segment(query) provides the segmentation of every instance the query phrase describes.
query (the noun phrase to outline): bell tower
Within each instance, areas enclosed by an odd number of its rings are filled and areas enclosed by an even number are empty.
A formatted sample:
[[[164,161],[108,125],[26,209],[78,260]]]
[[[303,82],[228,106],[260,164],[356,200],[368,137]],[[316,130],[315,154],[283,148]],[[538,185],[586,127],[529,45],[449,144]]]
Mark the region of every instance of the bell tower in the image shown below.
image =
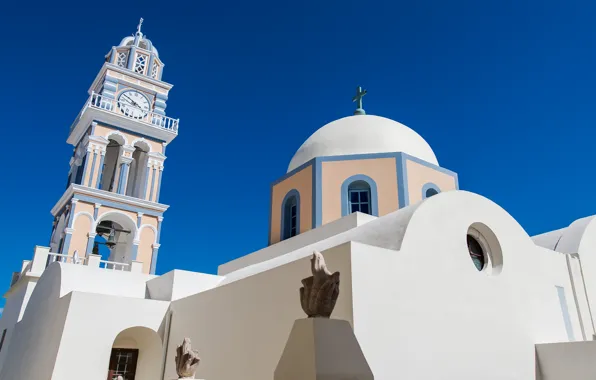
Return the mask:
[[[125,270],[135,261],[142,263],[144,273],[155,273],[163,214],[169,206],[159,203],[166,147],[178,134],[179,120],[166,116],[166,106],[171,85],[162,80],[164,66],[154,45],[141,31],[143,19],[141,19],[134,35],[126,37],[105,56],[105,62],[88,91],[89,96],[70,128],[67,142],[74,146],[65,192],[52,209],[54,221],[50,242],[50,252],[83,258],[91,253],[101,253],[104,265]]]

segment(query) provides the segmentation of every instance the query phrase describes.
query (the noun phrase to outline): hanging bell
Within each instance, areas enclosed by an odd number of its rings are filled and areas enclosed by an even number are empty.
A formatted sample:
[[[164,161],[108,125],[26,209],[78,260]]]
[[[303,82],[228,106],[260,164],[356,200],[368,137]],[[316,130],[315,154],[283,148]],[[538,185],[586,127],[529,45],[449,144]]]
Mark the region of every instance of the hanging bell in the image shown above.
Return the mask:
[[[110,234],[105,244],[109,249],[113,249],[114,247],[117,243],[115,237],[115,233],[113,229],[112,231],[111,229]]]

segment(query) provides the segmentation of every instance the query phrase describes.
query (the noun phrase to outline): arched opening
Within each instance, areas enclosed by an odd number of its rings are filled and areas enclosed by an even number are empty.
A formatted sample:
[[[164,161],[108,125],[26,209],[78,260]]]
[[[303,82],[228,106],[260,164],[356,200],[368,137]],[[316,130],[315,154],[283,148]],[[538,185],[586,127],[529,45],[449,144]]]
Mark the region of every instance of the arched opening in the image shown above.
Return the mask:
[[[120,375],[123,380],[157,380],[161,379],[162,346],[162,341],[158,334],[154,330],[144,327],[133,327],[120,332],[116,337],[112,346],[108,368],[107,379],[112,380],[118,380]]]
[[[136,232],[136,227],[133,221],[123,214],[117,213],[108,213],[98,222],[95,229],[96,234],[94,241],[93,253],[101,255],[103,260],[113,262],[129,264],[129,266],[123,269],[130,270],[130,265],[133,259],[133,242]],[[109,264],[105,266],[110,269],[121,269],[119,265],[115,268]]]
[[[144,142],[138,142],[134,145],[135,149],[132,156],[133,160],[130,167],[127,184],[126,195],[127,195],[139,198],[143,198],[143,194],[142,194],[147,177],[148,171],[147,167],[149,155],[148,154],[150,150],[148,144]]]
[[[119,159],[122,154],[122,147],[124,144],[124,139],[117,135],[109,136],[109,142],[106,148],[106,153],[103,166],[104,167],[100,168],[101,172],[99,180],[100,185],[100,189],[112,192],[116,190],[115,185],[116,185],[115,181],[117,176],[117,172]]]
[[[432,188],[428,188],[425,193],[425,197],[428,198],[438,194],[439,193],[436,189]]]
[[[299,234],[300,216],[300,197],[297,190],[292,190],[286,195],[282,204],[282,224],[281,228],[282,236],[282,240],[288,239]]]
[[[369,184],[365,181],[361,180],[358,180],[351,183],[348,187],[348,207],[349,213],[358,212],[372,215],[371,194],[371,189]]]

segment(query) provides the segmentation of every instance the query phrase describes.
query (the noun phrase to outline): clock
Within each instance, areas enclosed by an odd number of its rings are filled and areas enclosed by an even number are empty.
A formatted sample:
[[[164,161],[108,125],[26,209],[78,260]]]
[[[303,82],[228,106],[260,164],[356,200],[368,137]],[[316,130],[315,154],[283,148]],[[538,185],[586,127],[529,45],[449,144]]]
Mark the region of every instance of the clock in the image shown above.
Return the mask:
[[[141,93],[137,91],[133,90],[125,90],[119,95],[118,100],[118,106],[121,112],[127,116],[137,119],[145,117],[149,111],[150,105],[148,99]]]

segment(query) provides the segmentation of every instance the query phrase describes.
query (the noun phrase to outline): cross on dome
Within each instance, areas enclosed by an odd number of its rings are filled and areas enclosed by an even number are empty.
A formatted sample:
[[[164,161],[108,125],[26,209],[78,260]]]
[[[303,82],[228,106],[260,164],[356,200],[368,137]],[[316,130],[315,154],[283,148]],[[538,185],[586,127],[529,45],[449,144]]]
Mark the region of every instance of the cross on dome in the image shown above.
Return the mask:
[[[363,90],[362,87],[358,86],[357,89],[356,95],[354,96],[352,100],[353,102],[357,102],[357,108],[354,112],[355,115],[364,115],[366,114],[363,108],[362,107],[362,98],[367,94],[367,90]]]

